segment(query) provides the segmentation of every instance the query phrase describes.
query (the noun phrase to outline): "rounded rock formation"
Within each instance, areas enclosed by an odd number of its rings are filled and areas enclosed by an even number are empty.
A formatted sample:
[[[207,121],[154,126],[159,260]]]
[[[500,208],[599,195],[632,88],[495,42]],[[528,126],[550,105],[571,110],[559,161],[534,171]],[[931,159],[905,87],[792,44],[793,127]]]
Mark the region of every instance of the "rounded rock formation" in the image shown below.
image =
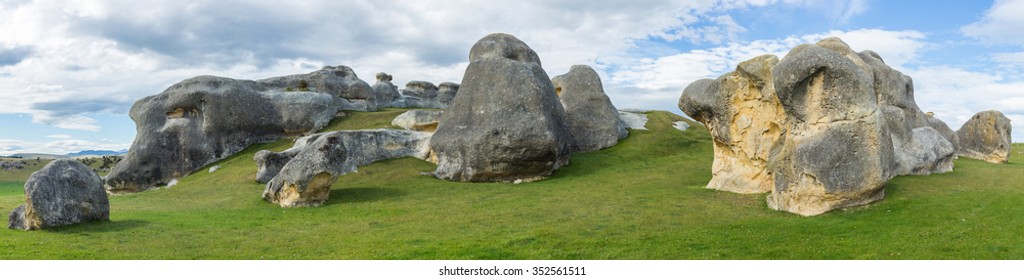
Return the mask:
[[[620,120],[618,111],[604,92],[600,78],[597,72],[587,65],[573,65],[568,73],[552,78],[552,83],[559,98],[565,110],[568,130],[572,140],[571,147],[572,152],[585,152],[594,151],[613,146],[620,140],[628,136],[624,123]]]
[[[735,71],[727,73],[714,80],[708,79],[699,80],[687,86],[679,100],[679,108],[692,118],[705,124],[713,138],[714,159],[712,166],[712,179],[706,188],[741,193],[762,193],[771,191],[775,183],[774,179],[768,169],[769,153],[774,143],[780,136],[786,121],[782,108],[775,95],[771,70],[780,60],[773,55],[763,55],[741,63],[737,67]]]
[[[470,60],[458,93],[442,118],[429,144],[437,157],[438,163],[434,175],[444,180],[482,182],[506,182],[539,180],[551,175],[554,170],[568,163],[570,152],[570,138],[565,123],[566,116],[548,76],[541,66],[538,55],[524,43],[511,35],[498,33],[485,36],[470,49]]]
[[[58,159],[49,163],[41,169],[31,174],[25,184],[26,203],[16,208],[9,216],[8,227],[14,229],[32,230],[109,219],[109,202],[100,177],[84,164],[72,159]]]
[[[136,123],[137,135],[124,160],[117,164],[106,177],[106,189],[112,193],[127,193],[141,191],[165,185],[173,179],[182,177],[208,164],[236,153],[252,144],[313,132],[323,127],[340,111],[355,104],[340,96],[367,97],[359,82],[353,84],[354,75],[347,74],[347,68],[326,68],[303,76],[297,75],[255,81],[209,76],[190,78],[171,86],[162,93],[141,99],[132,106],[129,114]]]
[[[376,82],[372,87],[373,91],[376,95],[375,99],[379,108],[388,107],[393,107],[393,103],[402,97],[398,90],[397,86],[391,83],[392,79],[392,76],[386,73],[381,72],[376,74]]]
[[[1010,120],[999,111],[991,110],[977,113],[962,126],[956,133],[960,145],[958,154],[961,156],[978,159],[994,163],[1004,163],[1008,162],[1011,148],[1011,127]]]

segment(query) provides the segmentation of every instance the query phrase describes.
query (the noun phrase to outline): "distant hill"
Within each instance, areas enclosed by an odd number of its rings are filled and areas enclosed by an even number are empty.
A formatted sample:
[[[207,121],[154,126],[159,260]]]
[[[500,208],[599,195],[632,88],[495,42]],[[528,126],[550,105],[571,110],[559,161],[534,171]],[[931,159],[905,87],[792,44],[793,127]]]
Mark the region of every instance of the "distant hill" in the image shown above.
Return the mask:
[[[127,153],[127,149],[117,151],[105,150],[85,150],[77,152],[67,154],[63,155],[39,153],[23,153],[13,154],[7,157],[15,158],[20,157],[20,158],[33,159],[37,158],[46,159],[74,158],[81,157],[95,157],[117,155],[123,155]]]
[[[68,157],[94,156],[105,156],[118,155],[122,155],[127,153],[127,149],[117,151],[105,150],[84,150],[79,152],[66,154],[65,156]]]
[[[35,158],[46,159],[55,159],[64,158],[67,156],[61,155],[52,154],[34,153],[20,153],[16,154],[13,154],[8,157],[16,158],[35,159]]]

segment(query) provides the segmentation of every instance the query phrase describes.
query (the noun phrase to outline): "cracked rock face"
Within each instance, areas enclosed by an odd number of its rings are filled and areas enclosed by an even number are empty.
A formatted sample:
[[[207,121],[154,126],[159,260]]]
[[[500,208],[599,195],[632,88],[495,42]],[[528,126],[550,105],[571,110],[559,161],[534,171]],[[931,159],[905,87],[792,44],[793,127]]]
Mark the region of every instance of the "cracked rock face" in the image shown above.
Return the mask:
[[[438,178],[455,181],[495,182],[533,181],[545,178],[558,168],[568,163],[570,152],[570,136],[565,124],[566,115],[555,91],[535,52],[524,43],[511,35],[498,33],[489,35],[479,40],[470,50],[470,61],[457,94],[441,119],[430,145],[437,157],[438,165],[434,173]]]
[[[26,203],[16,208],[9,216],[8,227],[13,229],[34,230],[64,225],[76,224],[101,220],[109,220],[109,202],[100,177],[87,166],[75,160],[69,159],[58,159],[49,163],[41,169],[31,174],[25,184]]]
[[[769,192],[768,204],[771,208],[806,215],[817,215],[834,209],[866,204],[884,197],[884,184],[895,175],[922,174],[951,171],[957,139],[941,121],[923,113],[914,102],[912,79],[885,65],[880,56],[872,51],[856,52],[838,38],[828,38],[815,43],[796,46],[781,60],[769,54],[739,64],[736,70],[714,80],[706,79],[694,82],[683,91],[679,105],[685,113],[706,125],[714,139],[715,156],[709,188],[744,193]]]
[[[173,179],[182,177],[208,164],[236,153],[252,144],[276,140],[284,137],[311,133],[325,126],[340,110],[366,108],[372,101],[373,91],[355,76],[347,66],[329,67],[307,74],[272,78],[256,81],[209,76],[194,77],[175,84],[159,94],[143,98],[133,105],[129,114],[136,123],[137,136],[124,159],[106,176],[106,189],[112,193],[128,193],[141,191],[165,185]]]
[[[977,113],[970,119],[956,132],[960,145],[958,154],[961,156],[978,159],[994,163],[1004,163],[1008,162],[1011,146],[1011,127],[1010,120],[999,111],[991,110]]]
[[[775,182],[767,167],[769,153],[774,143],[780,136],[786,120],[782,107],[775,95],[771,69],[778,63],[779,59],[773,55],[765,55],[740,63],[735,71],[727,73],[714,80],[705,79],[694,82],[685,89],[679,101],[679,108],[692,118],[705,124],[714,139],[714,160],[712,166],[712,178],[707,188],[742,193],[759,193],[770,192]]]
[[[598,73],[588,66],[584,65],[573,65],[568,73],[552,78],[552,83],[566,113],[567,127],[571,136],[571,151],[576,152],[585,152],[594,151],[613,146],[620,140],[628,136],[625,123],[620,120],[618,111],[605,93]]]

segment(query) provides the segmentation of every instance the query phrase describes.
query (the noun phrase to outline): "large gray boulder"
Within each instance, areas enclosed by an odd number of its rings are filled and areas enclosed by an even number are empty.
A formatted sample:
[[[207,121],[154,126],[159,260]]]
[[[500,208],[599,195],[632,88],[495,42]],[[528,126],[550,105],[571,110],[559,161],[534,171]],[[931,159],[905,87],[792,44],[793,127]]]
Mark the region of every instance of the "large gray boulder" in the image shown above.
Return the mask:
[[[511,35],[497,33],[488,35],[478,41],[470,50],[470,60],[458,93],[441,119],[430,146],[437,157],[438,163],[434,175],[444,180],[482,182],[520,182],[538,180],[551,175],[553,171],[569,162],[571,138],[565,124],[566,115],[547,74],[543,69],[536,53],[520,40]]]
[[[806,44],[795,47],[772,70],[776,94],[785,111],[787,123],[776,152],[771,153],[769,167],[774,176],[775,186],[768,198],[768,207],[804,215],[817,215],[834,209],[866,204],[884,198],[884,184],[894,176],[895,157],[890,137],[878,105],[871,70],[849,47],[837,39],[830,38],[813,45]]]
[[[429,132],[434,132],[439,124],[439,121],[444,112],[440,110],[427,110],[418,109],[414,110],[410,110],[398,116],[392,120],[391,124],[397,126],[404,128],[402,129]]]
[[[266,151],[259,152],[278,158],[286,158],[285,164],[276,170],[262,166],[270,161],[257,162],[258,168],[264,172],[262,176],[270,178],[263,193],[263,198],[268,201],[285,207],[308,206],[320,205],[327,200],[331,186],[341,175],[356,171],[357,167],[367,165],[380,160],[407,157],[426,159],[429,154],[428,144],[431,134],[424,132],[380,129],[374,130],[340,131],[315,134],[298,139],[294,147],[278,153]]]
[[[397,87],[391,82],[393,77],[387,73],[381,72],[376,74],[376,82],[372,87],[373,90],[376,96],[375,98],[379,108],[388,107],[392,107],[392,103],[401,98],[401,94],[399,92]]]
[[[438,95],[438,87],[431,82],[423,81],[411,81],[406,84],[405,88],[401,90],[402,95],[416,97],[424,99],[435,99]]]
[[[983,160],[994,163],[1007,163],[1009,158],[1011,147],[1011,124],[1009,119],[999,111],[992,110],[977,113],[962,126],[956,133],[960,144],[958,153],[961,156]]]
[[[684,89],[679,101],[679,108],[690,117],[705,124],[713,139],[714,159],[712,165],[712,178],[706,188],[741,193],[761,193],[770,192],[776,183],[768,168],[769,152],[782,133],[782,129],[786,124],[786,118],[781,105],[775,95],[772,74],[772,68],[780,61],[775,55],[762,55],[739,64],[734,71],[725,74],[716,79],[704,79],[693,82]]]
[[[914,90],[912,78],[886,65],[880,56],[875,52],[868,50],[857,54],[863,63],[869,66],[873,79],[873,88],[878,100],[878,108],[882,114],[883,125],[890,137],[893,147],[895,159],[895,174],[900,175],[924,175],[935,173],[949,172],[953,170],[953,160],[956,156],[955,139],[950,139],[937,129],[942,129],[943,125],[941,120],[931,118],[920,110],[914,98]]]
[[[354,103],[344,97],[369,97],[364,83],[354,82],[355,77],[347,67],[327,67],[306,75],[296,75],[255,81],[209,76],[190,78],[171,86],[162,93],[141,99],[134,104],[129,113],[136,123],[137,135],[125,158],[106,175],[106,189],[112,193],[127,193],[141,191],[167,184],[172,179],[182,177],[208,164],[236,153],[252,144],[315,132],[326,125],[340,110],[351,109]]]
[[[458,91],[460,84],[451,82],[443,82],[438,85],[438,95],[437,97],[438,101],[446,106],[449,105],[454,98]]]
[[[571,151],[576,152],[585,152],[594,151],[613,146],[620,140],[628,136],[625,123],[620,120],[618,111],[604,92],[602,83],[597,72],[587,65],[573,65],[568,73],[552,78],[552,83],[566,113],[566,124],[571,136]]]
[[[13,229],[32,230],[109,219],[109,202],[100,177],[87,166],[73,159],[58,159],[49,163],[41,169],[31,174],[25,184],[26,203],[16,208],[9,216],[8,227]]]

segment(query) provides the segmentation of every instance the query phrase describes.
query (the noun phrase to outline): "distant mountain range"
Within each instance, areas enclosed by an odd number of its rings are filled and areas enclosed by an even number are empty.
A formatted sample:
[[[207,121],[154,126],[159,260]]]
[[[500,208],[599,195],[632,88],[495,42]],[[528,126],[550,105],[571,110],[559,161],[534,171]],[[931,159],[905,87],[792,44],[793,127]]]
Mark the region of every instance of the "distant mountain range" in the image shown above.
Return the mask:
[[[100,156],[121,155],[126,154],[128,150],[126,149],[117,151],[105,150],[84,150],[79,152],[66,154],[65,156],[68,157],[91,156]]]
[[[117,151],[105,150],[85,150],[78,152],[65,154],[65,155],[50,154],[36,153],[22,153],[10,155],[9,157],[33,158],[50,159],[68,158],[83,157],[95,157],[117,155],[123,155],[127,153],[127,149]]]

